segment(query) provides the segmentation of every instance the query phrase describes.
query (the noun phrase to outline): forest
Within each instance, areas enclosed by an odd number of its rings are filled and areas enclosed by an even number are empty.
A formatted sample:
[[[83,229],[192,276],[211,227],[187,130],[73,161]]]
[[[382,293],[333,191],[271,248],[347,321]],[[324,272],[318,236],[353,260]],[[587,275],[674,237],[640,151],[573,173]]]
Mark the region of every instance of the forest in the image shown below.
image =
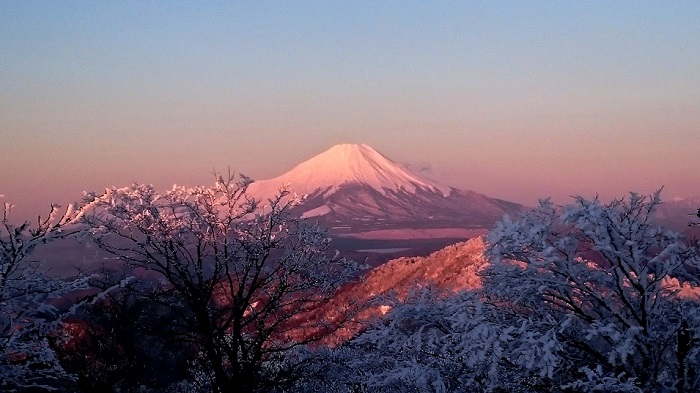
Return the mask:
[[[608,202],[578,198],[564,207],[547,200],[518,217],[504,217],[485,238],[487,266],[478,273],[483,285],[477,290],[448,291],[423,283],[404,296],[380,293],[369,301],[334,301],[334,297],[346,284],[361,281],[365,267],[333,254],[327,233],[312,222],[289,214],[296,198],[285,191],[266,201],[252,199],[245,193],[251,179],[219,175],[213,187],[175,187],[163,193],[143,184],[86,194],[83,202],[66,207],[51,206],[49,214],[35,223],[13,224],[10,204],[4,204],[0,240],[0,390],[10,392],[574,392],[691,392],[700,390],[700,248],[697,241],[655,225],[653,213],[661,203],[660,194],[633,195]],[[51,279],[33,253],[48,243],[71,237],[93,243],[117,259],[121,267],[88,274],[79,271],[72,279]]]

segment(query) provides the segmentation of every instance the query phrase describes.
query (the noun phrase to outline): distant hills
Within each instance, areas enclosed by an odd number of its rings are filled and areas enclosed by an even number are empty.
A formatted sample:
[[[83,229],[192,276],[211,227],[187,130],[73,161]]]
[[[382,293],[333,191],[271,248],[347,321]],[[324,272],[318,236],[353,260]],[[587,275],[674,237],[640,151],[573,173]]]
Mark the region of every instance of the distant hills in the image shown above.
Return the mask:
[[[673,230],[681,232],[685,232],[689,230],[689,222],[700,222],[700,220],[696,215],[700,206],[700,197],[692,197],[690,198],[678,198],[670,200],[664,200],[662,197],[662,203],[658,208],[654,216],[658,224]]]

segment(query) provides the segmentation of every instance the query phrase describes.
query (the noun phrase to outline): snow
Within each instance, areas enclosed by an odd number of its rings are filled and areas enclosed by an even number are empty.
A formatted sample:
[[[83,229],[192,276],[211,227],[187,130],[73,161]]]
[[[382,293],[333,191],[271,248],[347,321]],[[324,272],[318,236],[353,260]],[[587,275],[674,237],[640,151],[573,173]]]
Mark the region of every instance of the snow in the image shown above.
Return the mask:
[[[301,217],[305,219],[308,218],[326,215],[332,212],[332,210],[329,206],[325,205],[322,205],[322,206],[312,209],[304,213]]]
[[[300,196],[305,196],[322,190],[326,197],[336,191],[340,186],[350,184],[362,184],[371,187],[384,195],[389,191],[403,190],[414,194],[419,189],[426,189],[448,196],[451,188],[413,173],[365,144],[339,144],[312,158],[298,165],[290,171],[274,179],[258,181],[250,186],[249,191],[254,197],[267,198],[274,196],[281,188],[286,188]]]

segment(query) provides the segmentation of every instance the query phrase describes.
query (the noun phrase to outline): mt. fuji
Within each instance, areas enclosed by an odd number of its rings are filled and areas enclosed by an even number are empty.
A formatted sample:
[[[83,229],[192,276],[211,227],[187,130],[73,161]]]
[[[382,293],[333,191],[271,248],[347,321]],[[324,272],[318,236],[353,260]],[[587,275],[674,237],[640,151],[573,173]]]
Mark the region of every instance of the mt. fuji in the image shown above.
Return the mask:
[[[390,229],[443,229],[452,228],[471,229],[488,228],[505,213],[515,214],[523,208],[518,204],[488,197],[475,192],[456,189],[426,178],[412,172],[364,144],[340,144],[332,147],[326,151],[298,165],[290,171],[276,178],[253,182],[248,191],[251,196],[265,200],[272,197],[283,187],[300,197],[303,201],[294,209],[300,216],[316,220],[336,234],[357,234],[363,232]]]

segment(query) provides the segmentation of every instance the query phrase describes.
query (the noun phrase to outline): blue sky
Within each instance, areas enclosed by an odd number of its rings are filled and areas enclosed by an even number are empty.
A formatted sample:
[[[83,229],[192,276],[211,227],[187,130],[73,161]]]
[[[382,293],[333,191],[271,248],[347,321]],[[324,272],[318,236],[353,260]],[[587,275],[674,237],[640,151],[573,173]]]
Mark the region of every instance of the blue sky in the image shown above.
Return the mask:
[[[529,204],[548,194],[562,201],[574,194],[621,196],[632,189],[647,193],[665,184],[667,197],[700,195],[698,147],[700,143],[700,2],[257,2],[0,2],[0,138],[4,147],[0,159],[0,194],[13,203],[30,207],[79,199],[81,191],[137,181],[159,185],[208,183],[211,169],[231,167],[259,179],[273,177],[338,142],[368,143],[394,160],[416,167],[430,167],[429,175],[447,184]]]

